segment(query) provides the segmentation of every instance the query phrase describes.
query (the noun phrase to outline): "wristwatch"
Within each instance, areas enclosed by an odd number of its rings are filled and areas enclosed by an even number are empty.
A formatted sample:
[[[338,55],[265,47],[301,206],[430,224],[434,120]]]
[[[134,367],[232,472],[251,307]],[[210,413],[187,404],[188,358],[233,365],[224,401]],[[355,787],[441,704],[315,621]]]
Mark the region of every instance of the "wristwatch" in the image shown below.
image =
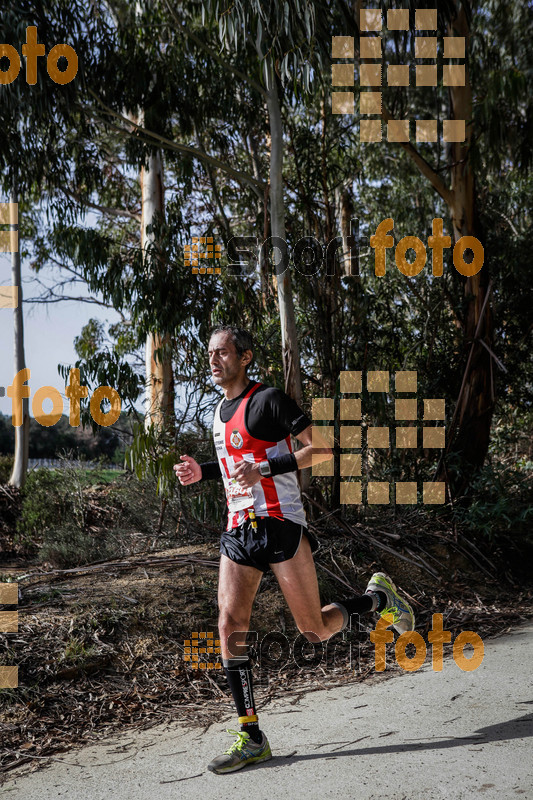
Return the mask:
[[[259,471],[261,476],[266,478],[271,476],[271,468],[269,463],[267,459],[266,461],[264,461],[260,462],[259,467]]]

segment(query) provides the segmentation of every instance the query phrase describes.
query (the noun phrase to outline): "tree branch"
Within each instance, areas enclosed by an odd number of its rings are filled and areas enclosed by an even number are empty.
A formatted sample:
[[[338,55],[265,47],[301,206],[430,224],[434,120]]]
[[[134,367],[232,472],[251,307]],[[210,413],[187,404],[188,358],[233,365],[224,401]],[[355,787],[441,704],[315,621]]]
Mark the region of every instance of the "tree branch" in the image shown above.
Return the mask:
[[[89,93],[108,115],[126,124],[137,132],[145,135],[148,139],[147,143],[154,146],[157,141],[157,146],[181,153],[186,153],[219,169],[223,170],[238,182],[251,186],[257,192],[264,191],[264,184],[248,175],[232,168],[227,164],[192,147],[176,143],[161,135],[147,129],[139,125],[115,111],[104,103],[93,90],[88,89]],[[117,126],[117,130],[128,135],[134,135],[131,131]],[[84,111],[88,110],[82,107]],[[134,138],[142,138],[138,136]]]
[[[441,196],[448,206],[451,206],[453,202],[453,191],[448,188],[440,176],[420,154],[416,148],[409,142],[399,142],[409,156],[416,165],[421,173],[426,177],[440,196]],[[381,117],[386,123],[391,119],[390,114],[385,105],[382,105],[382,110]]]
[[[263,87],[244,73],[232,65],[227,62],[222,58],[211,48],[185,26],[181,25],[179,20],[170,6],[168,0],[164,0],[171,15],[180,27],[183,34],[192,40],[222,67],[250,85],[266,99],[267,94]]]
[[[121,217],[125,216],[134,219],[139,222],[141,221],[141,215],[130,211],[127,209],[117,209],[108,207],[104,207],[86,200],[82,200],[81,195],[78,194],[65,187],[61,187],[62,191],[80,204],[99,211],[110,216]]]

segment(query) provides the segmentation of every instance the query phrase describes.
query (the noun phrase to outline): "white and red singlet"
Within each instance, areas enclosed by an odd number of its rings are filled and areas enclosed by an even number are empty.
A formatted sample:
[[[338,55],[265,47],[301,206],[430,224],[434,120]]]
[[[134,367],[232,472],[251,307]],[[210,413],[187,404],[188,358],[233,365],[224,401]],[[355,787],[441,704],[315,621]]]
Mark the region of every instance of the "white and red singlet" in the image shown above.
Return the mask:
[[[293,452],[289,435],[278,441],[270,441],[256,438],[250,434],[245,423],[246,408],[251,396],[263,384],[255,383],[245,394],[231,418],[226,423],[221,420],[220,410],[224,400],[220,401],[215,411],[213,426],[214,441],[225,489],[228,507],[228,517],[227,530],[231,530],[244,522],[248,517],[247,509],[253,506],[256,516],[269,516],[289,520],[308,527],[302,503],[297,477],[297,472],[293,471],[265,478],[248,488],[242,487],[229,477],[239,461],[259,462]]]

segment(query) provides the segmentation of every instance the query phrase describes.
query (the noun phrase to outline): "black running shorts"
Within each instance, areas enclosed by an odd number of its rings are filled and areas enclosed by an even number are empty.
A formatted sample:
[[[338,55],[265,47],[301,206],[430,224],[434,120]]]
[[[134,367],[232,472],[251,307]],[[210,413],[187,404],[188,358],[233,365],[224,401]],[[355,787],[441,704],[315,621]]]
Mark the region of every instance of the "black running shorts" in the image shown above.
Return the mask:
[[[269,564],[278,563],[291,559],[296,553],[300,544],[302,534],[306,535],[310,543],[311,551],[315,552],[319,546],[318,542],[305,526],[286,519],[282,520],[274,517],[256,517],[257,527],[256,531],[252,528],[250,520],[229,531],[222,532],[219,552],[225,555],[236,563],[253,567],[266,573],[270,569]]]

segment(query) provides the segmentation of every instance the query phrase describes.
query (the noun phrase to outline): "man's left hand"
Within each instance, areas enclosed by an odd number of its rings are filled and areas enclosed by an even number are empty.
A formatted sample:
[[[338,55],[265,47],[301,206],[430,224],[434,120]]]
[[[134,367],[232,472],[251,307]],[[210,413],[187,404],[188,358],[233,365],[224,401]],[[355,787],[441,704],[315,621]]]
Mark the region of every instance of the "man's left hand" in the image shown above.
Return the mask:
[[[235,479],[240,486],[247,488],[252,486],[261,480],[261,475],[259,471],[259,462],[251,462],[242,460],[238,463],[234,470],[230,473],[230,477]]]

